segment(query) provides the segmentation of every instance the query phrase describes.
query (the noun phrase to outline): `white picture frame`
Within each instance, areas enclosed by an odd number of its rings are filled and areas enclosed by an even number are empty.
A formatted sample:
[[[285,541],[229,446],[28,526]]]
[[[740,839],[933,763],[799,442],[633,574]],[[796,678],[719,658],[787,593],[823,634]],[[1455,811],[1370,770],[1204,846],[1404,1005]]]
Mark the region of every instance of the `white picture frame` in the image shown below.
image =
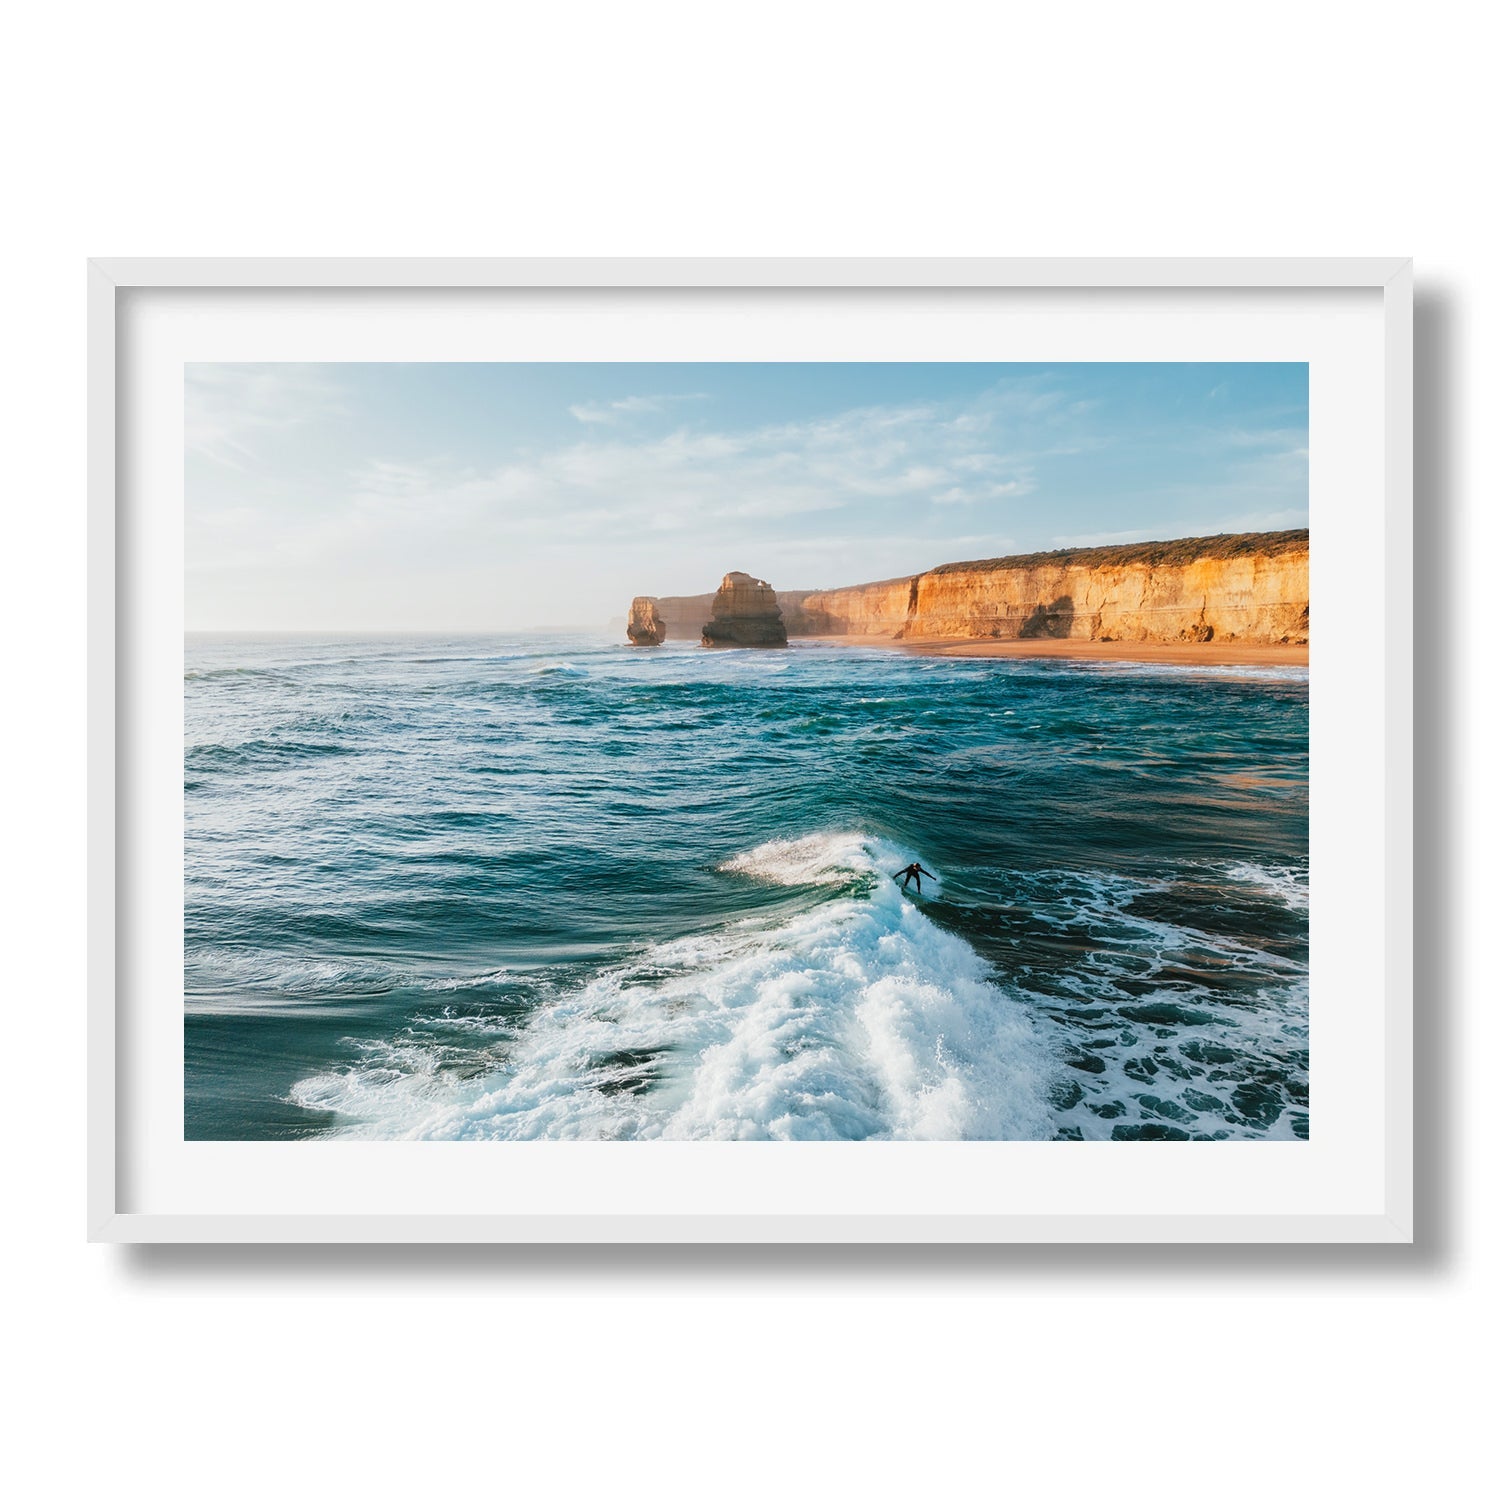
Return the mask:
[[[88,264],[89,458],[88,1235],[112,1242],[1409,1242],[1412,1238],[1412,266],[1409,260],[96,260]],[[185,297],[282,299],[235,357],[264,357],[290,299],[357,297],[370,313],[338,348],[378,348],[379,308],[399,300],[564,293],[628,300],[689,290],[748,306],[757,296],[816,307],[843,295],[853,339],[886,301],[902,299],[936,317],[982,297],[1080,326],[1121,306],[1160,322],[1213,303],[1215,317],[1315,329],[1330,370],[1344,357],[1370,382],[1365,420],[1349,415],[1361,475],[1378,475],[1373,492],[1332,487],[1326,510],[1314,510],[1314,594],[1338,590],[1340,561],[1324,539],[1362,526],[1376,568],[1378,633],[1350,644],[1325,628],[1313,647],[1314,806],[1356,733],[1365,749],[1367,823],[1358,827],[1352,800],[1314,829],[1314,1087],[1357,1040],[1361,1058],[1347,1106],[1333,1096],[1309,1143],[441,1144],[175,1143],[131,1122],[142,1092],[171,1083],[148,1037],[135,975],[146,926],[169,926],[171,915],[134,862],[170,854],[171,828],[143,791],[141,725],[154,714],[169,731],[164,697],[135,690],[170,633],[140,628],[142,595],[167,586],[147,575],[165,565],[141,537],[170,534],[164,503],[131,487],[134,458],[153,419],[135,346],[155,336],[141,319],[176,300],[177,346],[200,358],[212,317],[181,316]],[[1343,898],[1349,882],[1317,855],[1345,836],[1370,841],[1361,879],[1377,913]],[[257,1153],[300,1152],[331,1175],[296,1189],[256,1167]],[[1376,992],[1340,996],[1337,979],[1320,981],[1317,954],[1358,958]],[[463,1174],[509,1175],[511,1198],[466,1209]],[[1363,720],[1335,710],[1354,668],[1380,687]],[[623,1150],[647,1159],[652,1180],[606,1192]],[[1318,385],[1314,385],[1314,489],[1330,479],[1320,471]],[[466,332],[457,358],[483,357],[483,333]],[[847,1201],[820,1196],[830,1180],[851,1178]],[[1013,1209],[993,1179],[1015,1168]],[[170,1038],[169,997],[149,997]],[[347,1201],[329,1199],[329,1183],[350,1181]],[[1357,309],[1357,317],[1323,317],[1323,308]]]

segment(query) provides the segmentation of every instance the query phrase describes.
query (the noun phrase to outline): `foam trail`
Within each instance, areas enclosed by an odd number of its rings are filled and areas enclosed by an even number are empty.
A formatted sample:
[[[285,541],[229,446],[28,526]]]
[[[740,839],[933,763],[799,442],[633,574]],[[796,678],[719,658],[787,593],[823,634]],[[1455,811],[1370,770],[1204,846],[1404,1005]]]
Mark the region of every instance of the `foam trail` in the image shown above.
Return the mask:
[[[407,1138],[988,1139],[1048,1138],[1055,1128],[1047,1098],[1059,1064],[1023,1009],[991,983],[986,965],[965,942],[935,926],[887,877],[914,855],[860,834],[826,834],[763,844],[727,862],[725,870],[787,886],[846,888],[776,927],[743,922],[711,936],[654,946],[642,958],[540,1008],[506,1050],[502,1067],[479,1078],[454,1079],[411,1058],[412,1037],[370,1047],[364,1064],[304,1080],[291,1093],[295,1103],[350,1116],[352,1134]]]
[[[1307,870],[1293,867],[1270,867],[1243,861],[1228,865],[1224,871],[1230,878],[1254,887],[1298,911],[1308,911],[1311,904]]]

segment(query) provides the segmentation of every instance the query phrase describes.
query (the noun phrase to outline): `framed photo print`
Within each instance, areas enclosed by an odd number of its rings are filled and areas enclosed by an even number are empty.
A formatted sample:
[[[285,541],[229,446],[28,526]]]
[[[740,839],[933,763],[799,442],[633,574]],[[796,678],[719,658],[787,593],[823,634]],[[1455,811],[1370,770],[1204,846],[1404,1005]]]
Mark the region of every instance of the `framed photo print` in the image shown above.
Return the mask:
[[[1411,263],[1392,261],[102,261],[91,264],[91,1234],[114,1240],[1397,1241],[1411,1238]]]

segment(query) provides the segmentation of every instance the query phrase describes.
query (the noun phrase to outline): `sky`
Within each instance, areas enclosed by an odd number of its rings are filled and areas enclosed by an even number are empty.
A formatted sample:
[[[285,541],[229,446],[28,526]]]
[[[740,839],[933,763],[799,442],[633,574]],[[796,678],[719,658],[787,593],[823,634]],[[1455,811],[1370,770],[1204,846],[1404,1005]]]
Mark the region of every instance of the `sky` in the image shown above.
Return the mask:
[[[187,628],[207,630],[510,630],[601,626],[627,612],[632,596],[709,593],[726,571],[744,570],[785,589],[832,587],[905,575],[945,562],[1072,546],[1306,526],[1308,511],[1308,385],[1306,364],[371,363],[367,364],[189,364],[185,388]]]

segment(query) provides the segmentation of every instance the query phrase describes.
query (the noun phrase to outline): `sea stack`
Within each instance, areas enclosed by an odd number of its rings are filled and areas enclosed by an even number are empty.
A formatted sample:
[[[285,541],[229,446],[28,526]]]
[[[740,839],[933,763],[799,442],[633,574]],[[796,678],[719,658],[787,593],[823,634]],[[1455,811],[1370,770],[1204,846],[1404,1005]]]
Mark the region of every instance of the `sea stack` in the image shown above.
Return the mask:
[[[626,633],[632,644],[639,646],[656,646],[661,644],[666,636],[666,628],[654,598],[647,596],[638,596],[633,599],[626,625]]]
[[[767,583],[743,572],[727,573],[712,603],[710,619],[702,627],[702,644],[707,646],[787,647],[787,632],[775,590]]]

